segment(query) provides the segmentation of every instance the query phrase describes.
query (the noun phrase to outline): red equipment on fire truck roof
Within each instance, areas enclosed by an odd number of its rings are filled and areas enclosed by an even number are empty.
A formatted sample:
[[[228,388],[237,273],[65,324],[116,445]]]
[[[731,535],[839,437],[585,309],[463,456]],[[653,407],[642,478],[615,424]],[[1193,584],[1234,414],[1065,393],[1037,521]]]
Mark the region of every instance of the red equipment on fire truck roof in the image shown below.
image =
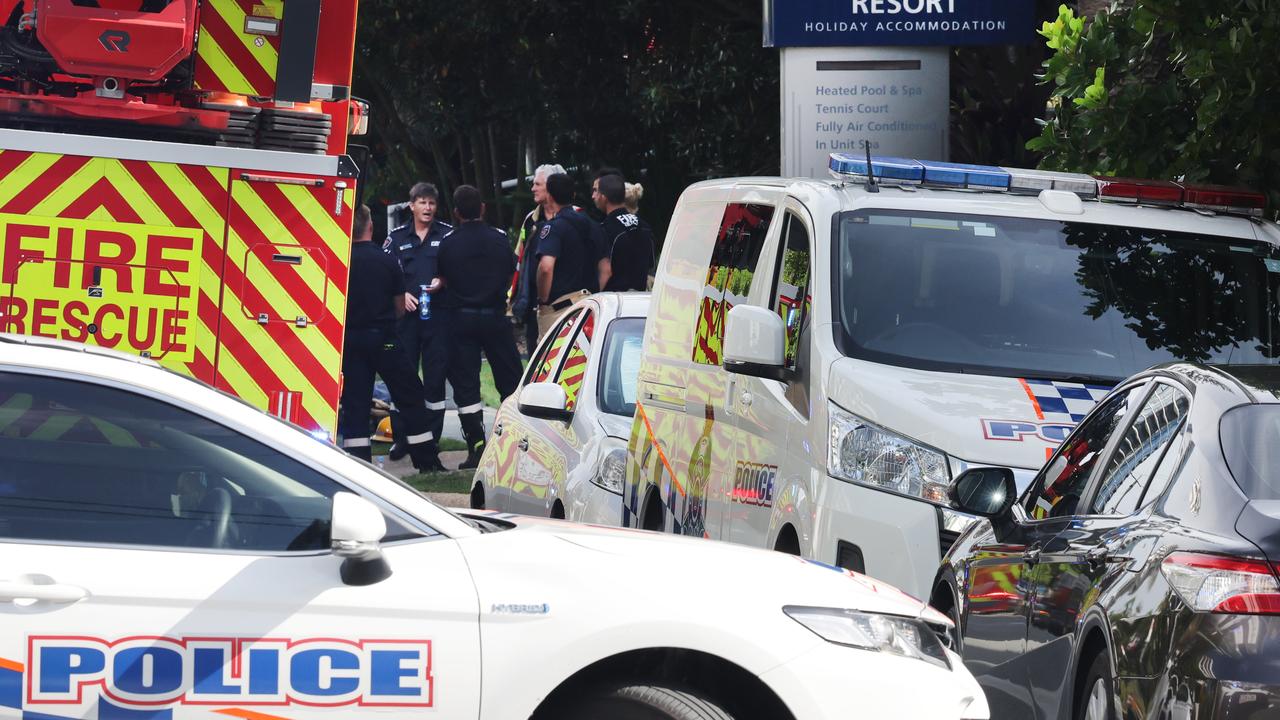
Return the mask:
[[[347,135],[363,133],[368,108],[350,95],[357,1],[344,0],[0,0],[0,330],[83,342],[134,352],[215,385],[322,435],[336,426],[350,241],[358,169],[348,156]]]

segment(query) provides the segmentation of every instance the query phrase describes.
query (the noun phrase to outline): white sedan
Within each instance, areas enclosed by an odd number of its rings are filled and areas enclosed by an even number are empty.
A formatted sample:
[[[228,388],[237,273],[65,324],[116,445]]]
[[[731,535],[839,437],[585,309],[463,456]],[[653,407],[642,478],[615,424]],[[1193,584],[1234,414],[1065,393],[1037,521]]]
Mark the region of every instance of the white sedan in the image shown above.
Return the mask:
[[[302,720],[365,717],[518,719],[639,717],[662,719],[986,718],[986,699],[963,664],[939,639],[949,621],[919,602],[873,580],[780,554],[703,541],[486,513],[452,514],[386,474],[241,401],[144,360],[78,345],[0,335],[0,662],[0,718],[184,719],[221,717]]]
[[[473,507],[617,526],[622,523],[622,491],[625,478],[626,446],[635,409],[637,378],[645,321],[649,308],[649,293],[602,293],[580,300],[545,334],[525,372],[520,389],[505,400],[495,419],[493,430],[475,475],[471,501]]]

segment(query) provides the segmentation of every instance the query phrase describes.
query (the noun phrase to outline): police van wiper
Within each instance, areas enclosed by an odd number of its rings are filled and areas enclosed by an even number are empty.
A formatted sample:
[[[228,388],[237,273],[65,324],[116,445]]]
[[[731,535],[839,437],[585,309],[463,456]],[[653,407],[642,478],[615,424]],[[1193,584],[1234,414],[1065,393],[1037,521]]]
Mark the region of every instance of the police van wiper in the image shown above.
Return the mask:
[[[1045,372],[1033,372],[1025,374],[1025,377],[1046,380],[1112,387],[1121,383],[1124,378],[1109,376]]]

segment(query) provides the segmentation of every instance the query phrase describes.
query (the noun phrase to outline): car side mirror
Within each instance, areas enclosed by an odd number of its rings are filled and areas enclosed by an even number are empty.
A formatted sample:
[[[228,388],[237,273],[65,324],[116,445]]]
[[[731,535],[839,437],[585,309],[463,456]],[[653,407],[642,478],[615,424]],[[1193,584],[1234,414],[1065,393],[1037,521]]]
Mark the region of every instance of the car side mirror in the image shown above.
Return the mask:
[[[567,396],[564,389],[559,384],[551,382],[529,383],[521,389],[518,400],[519,411],[526,416],[543,419],[570,422],[573,416],[572,411],[567,410]]]
[[[786,334],[784,321],[778,314],[765,308],[747,305],[739,305],[732,308],[726,316],[723,340],[723,358],[722,365],[727,371],[738,374],[782,381],[786,380],[788,372],[784,364],[784,358]]]
[[[330,530],[331,546],[334,555],[345,558],[340,571],[342,580],[346,585],[363,586],[375,584],[390,577],[391,570],[380,549],[380,542],[386,533],[386,522],[381,510],[369,500],[348,492],[340,492],[334,495],[332,502]]]
[[[968,469],[952,482],[948,489],[948,495],[953,508],[965,513],[988,518],[998,518],[1008,514],[1016,500],[1017,492],[1013,471],[1007,468],[991,467],[981,467]]]

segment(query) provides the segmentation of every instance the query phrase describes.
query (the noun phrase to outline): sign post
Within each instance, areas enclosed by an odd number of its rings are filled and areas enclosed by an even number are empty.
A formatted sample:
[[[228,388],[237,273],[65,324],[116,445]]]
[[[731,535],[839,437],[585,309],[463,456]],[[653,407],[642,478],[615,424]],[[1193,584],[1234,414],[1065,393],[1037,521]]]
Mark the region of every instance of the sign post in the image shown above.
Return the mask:
[[[829,152],[863,152],[868,145],[873,154],[949,160],[950,46],[1022,44],[1033,38],[1035,2],[1024,0],[765,0],[764,46],[781,48],[781,164],[783,175],[825,177]]]

